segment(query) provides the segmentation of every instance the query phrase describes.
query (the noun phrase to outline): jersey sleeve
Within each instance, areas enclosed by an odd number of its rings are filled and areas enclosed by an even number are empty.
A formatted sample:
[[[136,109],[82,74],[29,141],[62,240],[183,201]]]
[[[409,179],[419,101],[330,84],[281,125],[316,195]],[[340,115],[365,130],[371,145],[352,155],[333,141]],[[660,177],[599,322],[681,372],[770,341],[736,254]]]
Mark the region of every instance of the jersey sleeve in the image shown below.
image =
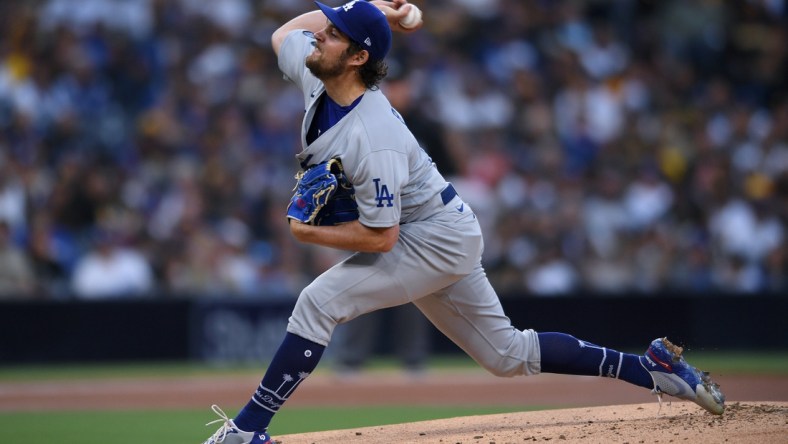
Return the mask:
[[[286,80],[292,81],[301,91],[305,92],[310,91],[318,85],[320,81],[314,76],[305,65],[305,59],[311,52],[313,48],[311,38],[306,36],[303,30],[294,30],[288,34],[280,47],[278,61],[278,65]]]
[[[408,171],[407,160],[403,154],[392,150],[380,150],[371,153],[360,161],[357,172],[361,173],[354,176],[353,180],[359,212],[359,220],[363,225],[371,227],[391,227],[400,223],[401,209],[401,191],[408,178],[402,174]]]

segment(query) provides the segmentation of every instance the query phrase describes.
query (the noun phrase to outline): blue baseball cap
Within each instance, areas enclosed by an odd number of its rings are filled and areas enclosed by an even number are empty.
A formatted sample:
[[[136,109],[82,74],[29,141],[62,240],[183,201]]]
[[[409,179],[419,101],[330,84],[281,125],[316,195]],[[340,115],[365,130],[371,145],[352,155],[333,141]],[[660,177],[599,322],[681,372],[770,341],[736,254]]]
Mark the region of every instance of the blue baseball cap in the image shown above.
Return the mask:
[[[386,56],[391,46],[392,35],[390,27],[384,13],[374,5],[362,0],[353,0],[339,7],[333,8],[316,1],[315,2],[332,24],[353,41],[369,52],[371,60],[381,60]]]

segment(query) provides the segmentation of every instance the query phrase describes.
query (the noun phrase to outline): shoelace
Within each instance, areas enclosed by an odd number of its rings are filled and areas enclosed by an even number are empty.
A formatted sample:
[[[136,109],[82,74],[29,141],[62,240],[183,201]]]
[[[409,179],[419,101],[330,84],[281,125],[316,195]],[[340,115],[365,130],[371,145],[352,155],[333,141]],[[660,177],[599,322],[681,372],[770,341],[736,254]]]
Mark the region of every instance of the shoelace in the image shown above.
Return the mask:
[[[219,443],[223,442],[226,437],[228,432],[233,429],[230,425],[230,419],[225,413],[219,406],[214,404],[210,408],[220,417],[217,419],[206,423],[206,427],[216,423],[225,422],[215,433],[210,439],[215,443]]]
[[[663,401],[662,397],[664,392],[657,386],[655,386],[655,388],[650,392],[653,394],[657,396],[659,406],[658,411],[658,416],[661,412],[661,410],[663,405],[662,401]],[[669,400],[668,404],[671,405]]]

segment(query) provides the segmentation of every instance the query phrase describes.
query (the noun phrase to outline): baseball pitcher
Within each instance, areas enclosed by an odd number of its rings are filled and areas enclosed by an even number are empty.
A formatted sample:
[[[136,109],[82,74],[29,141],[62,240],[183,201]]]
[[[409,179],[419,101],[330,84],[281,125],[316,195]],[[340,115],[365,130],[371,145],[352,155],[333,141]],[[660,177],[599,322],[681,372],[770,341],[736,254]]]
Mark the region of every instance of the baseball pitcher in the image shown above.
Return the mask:
[[[392,31],[406,33],[419,29],[421,22],[403,24],[413,7],[404,0],[366,2],[355,0],[334,8],[316,2],[318,9],[292,19],[274,32],[271,42],[283,75],[303,92],[305,114],[301,127],[302,151],[296,156],[298,169],[293,197],[285,213],[293,236],[300,241],[356,252],[324,273],[302,290],[289,321],[285,337],[253,396],[233,420],[213,405],[221,427],[204,443],[259,444],[272,442],[267,429],[273,416],[316,367],[337,325],[369,312],[408,303],[414,304],[435,326],[489,372],[497,376],[535,375],[543,372],[616,378],[648,389],[659,396],[664,393],[693,401],[714,414],[723,413],[724,397],[708,375],[685,363],[681,349],[664,339],[654,339],[644,355],[627,354],[579,340],[567,334],[520,330],[512,326],[481,266],[483,239],[477,216],[439,172],[377,85],[386,75],[385,57],[391,45]]]

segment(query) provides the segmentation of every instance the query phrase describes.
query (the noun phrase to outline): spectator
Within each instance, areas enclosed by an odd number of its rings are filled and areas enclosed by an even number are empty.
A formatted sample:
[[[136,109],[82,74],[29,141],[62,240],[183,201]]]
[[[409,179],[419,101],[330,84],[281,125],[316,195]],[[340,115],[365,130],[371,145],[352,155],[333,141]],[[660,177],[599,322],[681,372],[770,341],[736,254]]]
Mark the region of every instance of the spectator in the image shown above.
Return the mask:
[[[673,192],[667,183],[663,182],[654,169],[645,167],[642,172],[628,185],[623,198],[623,204],[630,219],[631,226],[635,229],[647,229],[651,227],[668,213],[673,202]]]
[[[563,258],[558,248],[553,245],[549,245],[542,248],[542,252],[537,262],[526,275],[526,285],[530,292],[537,296],[563,296],[570,295],[577,287],[579,280],[579,276],[573,265]]]
[[[146,258],[138,251],[131,247],[122,246],[117,234],[101,230],[96,233],[92,240],[93,249],[79,260],[74,271],[72,282],[72,287],[76,296],[81,299],[106,299],[147,296],[154,288],[153,278],[150,266]]]
[[[731,257],[735,256],[739,258],[736,262],[743,260],[753,264],[764,263],[766,257],[781,246],[784,238],[784,225],[773,213],[768,202],[753,202],[734,197],[727,202],[717,211],[712,214],[709,224],[709,231],[716,236],[722,251]]]
[[[21,249],[14,245],[11,238],[11,231],[8,223],[4,221],[0,220],[0,299],[6,299],[29,298],[35,296],[33,292],[34,288],[34,282],[33,269],[28,258]]]
[[[6,229],[10,231],[9,235],[14,236],[23,233],[26,229],[26,212],[27,200],[26,191],[20,178],[14,171],[12,167],[9,163],[3,162],[2,155],[0,151],[0,222],[6,223]]]
[[[218,229],[219,238],[221,242],[220,256],[217,262],[217,275],[224,288],[223,294],[248,296],[253,295],[259,290],[260,275],[257,264],[247,252],[249,248],[250,238],[249,230],[246,224],[236,218],[228,218],[220,223]]]
[[[28,242],[29,253],[36,280],[36,287],[35,291],[48,298],[65,298],[69,296],[68,284],[69,271],[76,259],[77,252],[75,247],[63,233],[57,233],[46,213],[40,213],[33,216]]]

